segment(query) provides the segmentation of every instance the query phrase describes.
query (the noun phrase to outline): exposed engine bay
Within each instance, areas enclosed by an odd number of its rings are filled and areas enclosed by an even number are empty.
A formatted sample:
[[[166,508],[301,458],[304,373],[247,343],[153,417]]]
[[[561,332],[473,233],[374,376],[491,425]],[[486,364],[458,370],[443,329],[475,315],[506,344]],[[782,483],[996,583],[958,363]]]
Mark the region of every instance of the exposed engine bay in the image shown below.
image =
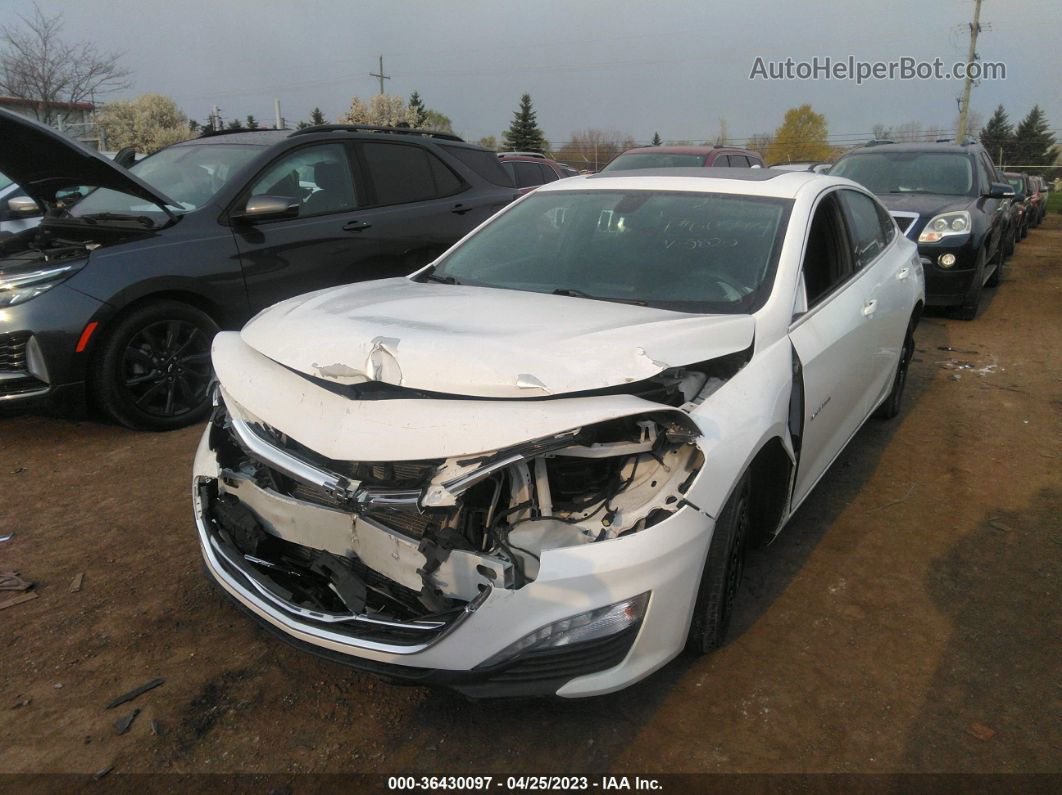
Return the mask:
[[[667,371],[634,389],[654,391],[662,410],[610,420],[481,455],[417,461],[357,462],[328,460],[221,398],[207,437],[217,463],[217,479],[198,479],[200,509],[228,553],[286,603],[320,615],[366,615],[397,622],[443,621],[494,588],[519,589],[538,577],[543,554],[550,549],[603,542],[652,527],[686,505],[684,495],[704,462],[694,426],[666,407],[695,401],[724,381],[701,370]]]
[[[134,237],[144,237],[144,230],[97,226],[79,222],[65,224],[49,219],[48,223],[0,239],[0,268],[7,270],[20,269],[24,266],[39,266],[84,257],[102,246],[112,245]]]

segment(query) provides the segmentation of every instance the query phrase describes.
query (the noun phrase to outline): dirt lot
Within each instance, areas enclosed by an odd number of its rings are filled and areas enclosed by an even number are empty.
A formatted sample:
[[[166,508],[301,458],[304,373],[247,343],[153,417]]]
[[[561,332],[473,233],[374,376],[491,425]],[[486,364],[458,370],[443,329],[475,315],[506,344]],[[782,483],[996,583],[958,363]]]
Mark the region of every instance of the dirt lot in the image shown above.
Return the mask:
[[[448,692],[396,687],[293,651],[265,634],[227,603],[204,578],[190,512],[189,473],[199,428],[162,435],[136,433],[100,423],[38,416],[0,417],[0,534],[15,531],[15,539],[0,545],[0,565],[37,582],[38,599],[0,611],[0,771],[92,771],[273,772],[735,772],[1062,771],[1060,716],[1062,480],[1062,218],[1054,216],[1020,245],[1001,288],[987,292],[981,315],[972,324],[933,314],[921,324],[904,413],[892,422],[873,421],[861,431],[778,541],[752,558],[733,639],[724,650],[703,659],[682,658],[627,692],[583,702],[469,702]],[[166,683],[119,710],[103,709],[111,698],[156,676]],[[135,705],[143,710],[128,733],[118,736],[113,723]],[[77,573],[85,575],[79,593],[68,588]]]

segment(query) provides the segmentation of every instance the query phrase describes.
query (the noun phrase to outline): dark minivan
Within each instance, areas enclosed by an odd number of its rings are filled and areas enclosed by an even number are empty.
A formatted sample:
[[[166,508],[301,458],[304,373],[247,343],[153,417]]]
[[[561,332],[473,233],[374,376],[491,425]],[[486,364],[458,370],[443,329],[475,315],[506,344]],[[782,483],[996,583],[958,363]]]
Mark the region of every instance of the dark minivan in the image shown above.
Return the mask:
[[[0,240],[0,407],[43,400],[90,400],[112,418],[130,427],[163,430],[199,421],[208,414],[209,346],[217,328],[237,328],[259,310],[290,296],[354,281],[406,274],[427,263],[514,198],[515,188],[492,152],[441,132],[328,125],[296,131],[250,131],[206,136],[163,149],[126,170],[40,124],[0,110],[0,168],[46,211],[41,226]]]

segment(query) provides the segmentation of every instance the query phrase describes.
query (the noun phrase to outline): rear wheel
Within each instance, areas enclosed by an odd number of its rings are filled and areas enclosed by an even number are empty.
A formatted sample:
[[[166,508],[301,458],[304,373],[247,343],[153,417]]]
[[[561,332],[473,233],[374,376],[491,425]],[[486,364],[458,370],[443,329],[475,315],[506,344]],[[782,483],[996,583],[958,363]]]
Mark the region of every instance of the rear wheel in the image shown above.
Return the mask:
[[[916,318],[912,317],[906,333],[893,381],[892,388],[888,396],[875,412],[875,416],[882,419],[891,419],[899,414],[903,394],[906,383],[909,365],[915,351],[914,330],[917,322]]]
[[[141,306],[119,321],[109,333],[97,358],[93,374],[93,393],[100,408],[117,422],[132,428],[150,430],[169,430],[203,420],[210,411],[208,388],[211,379],[210,344],[219,327],[208,315],[189,305],[174,301],[159,301]]]
[[[734,605],[743,574],[751,523],[750,503],[751,491],[751,479],[747,471],[737,485],[716,522],[695,605],[686,647],[691,652],[703,654],[721,646],[727,634]]]

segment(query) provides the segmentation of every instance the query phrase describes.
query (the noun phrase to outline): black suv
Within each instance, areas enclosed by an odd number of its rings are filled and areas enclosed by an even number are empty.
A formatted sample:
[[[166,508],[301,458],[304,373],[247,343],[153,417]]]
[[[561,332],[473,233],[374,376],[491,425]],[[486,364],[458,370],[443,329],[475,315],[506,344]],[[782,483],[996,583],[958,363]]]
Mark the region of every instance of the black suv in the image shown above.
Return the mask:
[[[428,262],[515,197],[514,185],[492,152],[451,135],[424,131],[327,125],[296,131],[255,131],[207,136],[166,148],[126,170],[37,123],[0,110],[0,168],[46,211],[40,227],[0,239],[0,406],[19,406],[44,399],[83,402],[86,396],[114,419],[131,427],[165,430],[198,421],[208,414],[209,345],[218,328],[236,328],[261,309],[290,296],[353,281],[408,274]]]
[[[878,144],[847,153],[830,170],[830,175],[852,179],[874,192],[893,216],[902,232],[917,242],[925,273],[927,305],[956,306],[958,315],[966,320],[975,318],[983,286],[997,285],[1014,230],[1005,222],[1006,201],[1015,195],[1012,187],[998,172],[981,144]]]

